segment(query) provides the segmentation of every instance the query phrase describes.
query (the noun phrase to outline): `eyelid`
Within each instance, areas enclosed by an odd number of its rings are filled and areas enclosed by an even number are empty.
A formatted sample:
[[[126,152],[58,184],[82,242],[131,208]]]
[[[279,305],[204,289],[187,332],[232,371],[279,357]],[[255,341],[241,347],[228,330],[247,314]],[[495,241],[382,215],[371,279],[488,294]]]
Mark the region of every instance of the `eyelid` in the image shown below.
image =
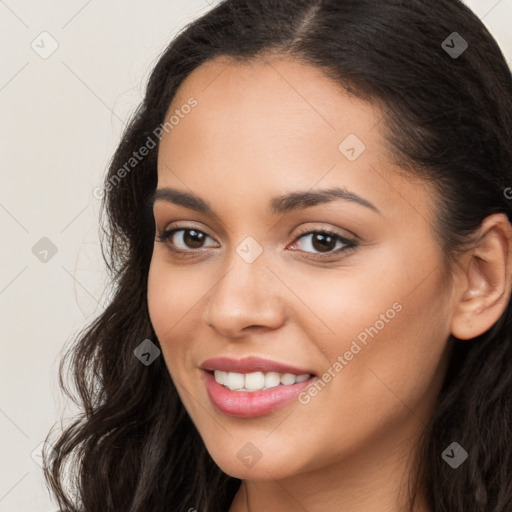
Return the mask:
[[[338,231],[342,228],[334,228],[322,226],[317,226],[313,226],[301,227],[295,237],[296,238],[302,235],[311,233],[320,232],[326,232],[331,233],[339,238],[347,240],[355,243],[359,241],[359,238],[353,233],[345,229],[344,230],[347,234],[345,235]]]
[[[163,234],[167,233],[171,231],[184,230],[194,230],[199,231],[215,241],[215,238],[209,234],[207,229],[206,229],[201,226],[196,226],[192,223],[195,221],[177,221],[172,223],[161,230],[156,229],[156,231]]]

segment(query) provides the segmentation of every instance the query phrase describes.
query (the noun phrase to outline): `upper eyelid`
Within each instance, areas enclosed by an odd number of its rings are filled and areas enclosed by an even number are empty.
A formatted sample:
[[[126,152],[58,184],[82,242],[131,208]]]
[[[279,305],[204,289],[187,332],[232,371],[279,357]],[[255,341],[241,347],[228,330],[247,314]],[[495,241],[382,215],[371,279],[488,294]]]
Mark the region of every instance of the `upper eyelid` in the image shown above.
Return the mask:
[[[173,232],[173,234],[178,231],[187,231],[196,230],[202,233],[211,239],[216,241],[214,237],[209,234],[205,229],[193,226],[194,225],[187,225],[183,226],[177,225],[178,226],[174,226],[167,228],[165,228],[160,231],[161,234],[165,234],[171,232]]]

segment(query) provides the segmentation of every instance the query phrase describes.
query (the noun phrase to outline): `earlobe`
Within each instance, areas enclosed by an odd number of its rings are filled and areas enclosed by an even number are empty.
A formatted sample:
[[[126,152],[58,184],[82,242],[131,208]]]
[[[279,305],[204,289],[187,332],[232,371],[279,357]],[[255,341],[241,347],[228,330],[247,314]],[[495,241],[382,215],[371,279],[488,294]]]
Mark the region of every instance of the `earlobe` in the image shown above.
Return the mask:
[[[476,245],[469,253],[465,254],[459,268],[463,275],[455,295],[456,302],[452,319],[451,333],[454,337],[464,340],[474,338],[482,334],[492,327],[499,319],[505,310],[510,299],[512,282],[512,228],[505,214],[493,214],[485,219],[479,229],[479,234]]]

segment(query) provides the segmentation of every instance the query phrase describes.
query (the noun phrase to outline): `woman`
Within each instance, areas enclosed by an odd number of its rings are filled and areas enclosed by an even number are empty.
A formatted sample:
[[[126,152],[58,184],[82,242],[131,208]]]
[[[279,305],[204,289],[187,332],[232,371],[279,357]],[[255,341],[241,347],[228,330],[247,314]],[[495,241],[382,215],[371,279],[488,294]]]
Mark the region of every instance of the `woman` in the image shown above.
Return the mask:
[[[105,181],[105,207],[109,224],[109,265],[115,289],[111,304],[80,336],[69,355],[84,414],[52,444],[58,454],[45,473],[63,511],[315,511],[509,512],[512,508],[512,360],[511,319],[512,241],[510,187],[512,183],[512,77],[499,47],[475,15],[458,0],[389,0],[226,0],[185,28],[164,52],[152,73],[144,100],[118,146]],[[76,461],[73,493],[66,492],[63,476],[66,461]]]

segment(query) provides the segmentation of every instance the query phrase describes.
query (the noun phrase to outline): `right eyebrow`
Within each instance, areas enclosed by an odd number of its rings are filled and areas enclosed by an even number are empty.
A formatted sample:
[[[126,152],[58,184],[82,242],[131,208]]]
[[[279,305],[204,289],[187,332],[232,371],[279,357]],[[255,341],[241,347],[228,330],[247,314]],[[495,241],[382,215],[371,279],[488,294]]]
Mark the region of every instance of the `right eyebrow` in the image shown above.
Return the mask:
[[[209,204],[194,194],[167,187],[156,189],[148,200],[148,207],[152,209],[155,203],[159,201],[163,201],[178,205],[202,213],[213,215],[214,211]]]

